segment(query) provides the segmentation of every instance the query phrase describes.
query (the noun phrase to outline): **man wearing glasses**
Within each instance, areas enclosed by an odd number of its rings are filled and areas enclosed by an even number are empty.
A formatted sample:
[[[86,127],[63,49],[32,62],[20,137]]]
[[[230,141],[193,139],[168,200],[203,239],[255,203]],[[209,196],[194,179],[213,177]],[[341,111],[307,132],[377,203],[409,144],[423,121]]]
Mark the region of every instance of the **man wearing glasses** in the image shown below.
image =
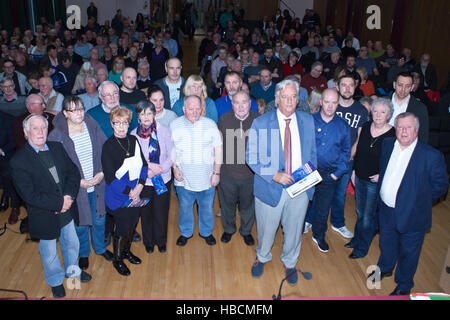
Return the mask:
[[[0,80],[7,77],[13,79],[14,84],[16,93],[19,95],[25,96],[27,91],[31,90],[31,86],[27,81],[26,76],[19,72],[15,70],[15,67],[13,61],[9,60],[5,60],[3,63],[3,71],[0,75]]]
[[[16,95],[18,94],[15,91],[15,85],[13,79],[9,77],[7,77],[0,80],[0,87],[2,94],[3,92],[3,97],[0,97],[0,110],[4,112],[9,114],[14,117],[18,116],[27,111],[24,107],[25,101],[25,97]]]
[[[23,121],[28,115],[33,114],[39,114],[44,116],[48,121],[48,132],[52,132],[53,126],[52,122],[54,117],[54,114],[45,111],[46,107],[44,100],[40,95],[36,94],[32,94],[27,97],[25,102],[27,111],[26,113],[16,118],[15,118],[13,126],[14,137],[16,144],[16,150],[18,150],[25,145],[26,141],[24,134],[22,125]]]
[[[302,79],[301,83],[301,87],[305,88],[307,89],[309,95],[314,88],[315,89],[322,91],[327,88],[327,82],[326,78],[322,75],[323,71],[323,65],[321,62],[317,61],[317,62],[313,63],[311,67],[311,72],[305,75]]]
[[[110,119],[109,114],[111,110],[115,107],[119,105],[125,106],[132,111],[132,120],[129,127],[129,132],[137,126],[137,117],[134,108],[126,104],[120,103],[119,98],[119,88],[114,82],[110,81],[104,81],[99,87],[99,96],[101,103],[95,107],[86,112],[95,119],[98,123],[102,129],[106,137],[108,138],[113,135],[113,130],[110,123]]]

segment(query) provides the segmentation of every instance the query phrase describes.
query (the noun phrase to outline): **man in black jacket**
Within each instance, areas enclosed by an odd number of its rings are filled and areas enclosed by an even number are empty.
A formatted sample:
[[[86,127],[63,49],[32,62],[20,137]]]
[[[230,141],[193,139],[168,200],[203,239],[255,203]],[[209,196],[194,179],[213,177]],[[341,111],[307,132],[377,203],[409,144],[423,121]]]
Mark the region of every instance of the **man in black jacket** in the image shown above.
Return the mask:
[[[423,76],[424,80],[422,84],[421,83],[421,88],[425,90],[426,91],[431,90],[436,91],[437,89],[437,75],[436,68],[430,63],[431,59],[431,57],[429,54],[425,53],[426,54],[423,54],[420,61],[415,67],[413,71],[417,72]]]
[[[48,122],[42,115],[30,114],[23,122],[24,133],[28,142],[14,155],[10,162],[13,181],[19,194],[26,204],[28,213],[30,237],[40,239],[39,250],[44,270],[46,282],[51,286],[54,298],[60,298],[65,296],[65,290],[63,284],[65,277],[76,278],[76,281],[87,282],[92,277],[78,267],[79,241],[75,229],[75,225],[72,217],[77,209],[75,199],[79,190],[81,178],[79,171],[75,165],[70,159],[61,144],[56,142],[47,142]],[[64,260],[65,270],[61,268],[58,255],[56,243],[58,237]]]

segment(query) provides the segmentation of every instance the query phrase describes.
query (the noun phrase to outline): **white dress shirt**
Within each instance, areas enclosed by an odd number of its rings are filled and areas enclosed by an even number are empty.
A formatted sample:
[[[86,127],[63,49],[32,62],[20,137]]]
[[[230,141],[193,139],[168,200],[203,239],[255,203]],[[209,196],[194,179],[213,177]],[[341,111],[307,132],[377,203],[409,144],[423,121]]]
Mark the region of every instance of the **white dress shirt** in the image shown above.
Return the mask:
[[[280,134],[281,138],[282,148],[284,151],[284,137],[285,133],[286,123],[285,119],[291,119],[289,126],[291,133],[291,149],[292,163],[291,161],[292,168],[292,172],[293,172],[303,165],[302,160],[301,149],[300,136],[298,128],[297,120],[295,112],[289,117],[284,116],[278,108],[277,110],[277,117],[280,129]]]
[[[401,149],[398,141],[395,142],[393,150],[389,160],[385,174],[382,183],[380,191],[380,196],[382,200],[386,205],[390,207],[395,208],[396,200],[397,193],[403,178],[413,152],[417,144],[418,138],[413,143],[403,150]]]
[[[411,96],[410,94],[400,106],[396,101],[394,97],[395,95],[395,93],[394,93],[391,100],[394,108],[394,111],[389,123],[392,126],[394,126],[396,116],[404,112],[406,112]]]

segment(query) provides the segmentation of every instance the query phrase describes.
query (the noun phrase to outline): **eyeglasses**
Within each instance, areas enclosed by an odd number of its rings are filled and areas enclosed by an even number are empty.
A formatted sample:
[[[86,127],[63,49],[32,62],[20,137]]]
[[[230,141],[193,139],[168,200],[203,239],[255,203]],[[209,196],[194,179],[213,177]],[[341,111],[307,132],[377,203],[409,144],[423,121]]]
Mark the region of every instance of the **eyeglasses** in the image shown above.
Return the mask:
[[[14,85],[2,85],[4,86],[0,86],[3,88],[14,88]]]
[[[129,126],[129,122],[125,121],[121,122],[120,121],[119,121],[112,122],[113,125],[118,127],[123,126]]]

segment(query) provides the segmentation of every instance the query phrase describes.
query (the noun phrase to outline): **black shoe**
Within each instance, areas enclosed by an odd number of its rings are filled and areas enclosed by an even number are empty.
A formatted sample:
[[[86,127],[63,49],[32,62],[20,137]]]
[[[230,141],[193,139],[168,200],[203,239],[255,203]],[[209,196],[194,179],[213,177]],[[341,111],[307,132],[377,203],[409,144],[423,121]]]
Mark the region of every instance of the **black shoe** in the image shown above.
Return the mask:
[[[142,263],[141,259],[134,255],[129,249],[126,249],[123,256],[125,260],[126,258],[130,263],[135,264],[140,264]]]
[[[123,263],[123,254],[125,249],[126,243],[126,238],[124,237],[118,237],[114,236],[113,239],[113,265],[114,267],[120,275],[127,276],[131,273],[127,266]]]
[[[54,298],[62,298],[66,296],[65,289],[63,285],[58,285],[60,286],[51,287],[52,293]]]
[[[394,290],[390,295],[391,296],[399,296],[408,295],[410,294],[410,290],[406,291],[400,291],[399,287],[397,286]]]
[[[212,234],[206,237],[204,237],[200,235],[200,237],[202,237],[205,241],[207,244],[211,246],[216,244],[216,240],[215,239],[212,235]]]
[[[92,276],[91,275],[84,271],[82,271],[80,275],[80,280],[82,283],[89,282],[92,278]]]
[[[324,240],[318,240],[313,237],[312,236],[312,240],[317,244],[319,251],[323,252],[325,253],[329,251],[329,247],[326,241]]]
[[[150,254],[154,252],[154,246],[145,246],[146,252]]]
[[[243,236],[244,241],[246,245],[251,246],[253,246],[255,243],[254,239],[250,233],[249,235],[247,235]]]
[[[134,242],[138,242],[141,241],[141,237],[139,233],[136,231],[135,230],[132,237],[132,241]]]
[[[160,245],[162,246],[158,246],[158,251],[161,253],[165,253],[167,251],[166,246],[167,245]]]
[[[6,211],[9,207],[9,196],[8,198],[5,194],[5,192],[3,192],[0,202],[0,212]]]
[[[177,246],[185,246],[188,240],[188,239],[192,238],[192,236],[188,238],[181,235],[177,240],[176,243]]]
[[[128,268],[123,261],[124,260],[119,260],[121,261],[113,261],[113,265],[114,267],[120,275],[127,276],[131,274],[130,270]]]
[[[80,257],[78,263],[81,270],[87,270],[89,266],[89,261],[88,257]]]
[[[382,279],[383,281],[383,278],[392,276],[392,272],[380,272],[379,278],[381,282]],[[376,283],[376,279],[374,277],[376,271],[373,271],[373,272],[369,274],[368,279],[371,278],[372,278],[372,282]]]
[[[226,243],[227,243],[231,240],[232,236],[232,234],[225,232],[224,232],[221,237],[221,242]]]
[[[112,261],[114,256],[113,257],[113,253],[108,250],[107,250],[103,253],[99,255],[103,257],[108,261]]]
[[[351,241],[349,242],[343,246],[347,247],[345,248],[354,248],[354,246]]]

